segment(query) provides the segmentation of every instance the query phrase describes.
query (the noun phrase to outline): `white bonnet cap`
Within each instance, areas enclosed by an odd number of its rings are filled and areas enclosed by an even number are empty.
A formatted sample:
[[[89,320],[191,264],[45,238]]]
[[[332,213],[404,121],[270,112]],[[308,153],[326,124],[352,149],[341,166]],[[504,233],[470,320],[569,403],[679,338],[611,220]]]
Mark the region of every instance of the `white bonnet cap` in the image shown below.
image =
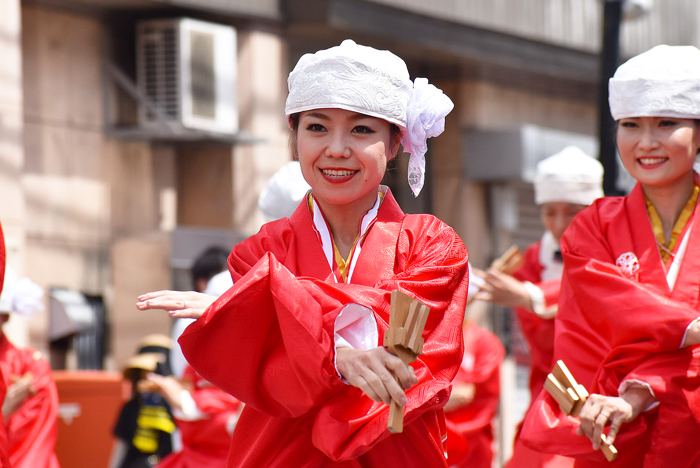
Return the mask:
[[[291,216],[310,188],[310,187],[303,177],[299,161],[291,161],[278,170],[269,180],[265,188],[260,195],[258,201],[258,206],[268,222],[282,218]]]
[[[424,183],[426,139],[437,136],[444,131],[444,118],[453,108],[452,101],[424,78],[417,78],[412,84],[405,61],[389,51],[359,45],[351,40],[345,40],[341,45],[302,56],[288,78],[289,91],[285,111],[291,128],[290,115],[304,111],[323,108],[339,108],[381,118],[400,127],[402,134],[402,144],[404,151],[410,153],[408,179],[414,195],[418,195]]]
[[[611,113],[615,121],[624,118],[651,116],[695,119],[700,117],[700,50],[692,46],[676,46],[660,45],[632,58],[620,66],[609,82],[609,101]]]
[[[42,302],[44,291],[40,286],[33,282],[28,278],[18,278],[14,271],[7,265],[5,277],[5,281],[0,296],[0,313],[4,314],[15,313],[26,317],[30,317],[36,313],[44,310],[44,306]]]
[[[595,200],[604,196],[602,188],[603,174],[603,166],[598,160],[591,157],[577,147],[570,146],[557,153],[537,163],[537,170],[534,184],[535,192],[535,201],[538,205],[550,202],[565,202],[583,205],[589,205]]]

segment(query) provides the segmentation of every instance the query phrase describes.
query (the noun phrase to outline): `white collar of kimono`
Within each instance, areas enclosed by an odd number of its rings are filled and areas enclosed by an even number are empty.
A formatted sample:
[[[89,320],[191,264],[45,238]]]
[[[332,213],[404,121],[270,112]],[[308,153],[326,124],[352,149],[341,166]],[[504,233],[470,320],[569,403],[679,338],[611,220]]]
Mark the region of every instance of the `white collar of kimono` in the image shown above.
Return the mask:
[[[681,243],[676,252],[673,258],[673,260],[666,274],[667,282],[670,290],[673,291],[684,255],[686,250],[691,231],[693,227],[694,220],[692,220],[690,225],[686,231]]]
[[[364,238],[377,216],[382,200],[388,189],[386,186],[380,185],[379,190],[381,194],[378,193],[376,201],[374,205],[364,216],[362,220],[360,234],[355,247],[351,253],[346,282],[351,284],[351,279],[358,259],[360,255]],[[326,258],[332,273],[333,278],[336,283],[338,282],[333,268],[334,262],[334,249],[331,234],[327,223],[323,214],[314,197],[312,197],[313,207],[313,220],[316,231]]]
[[[563,262],[555,259],[555,252],[560,250],[560,247],[553,236],[550,231],[545,231],[541,239],[539,255],[539,261],[543,268],[541,276],[543,281],[547,281],[561,279],[563,272]]]

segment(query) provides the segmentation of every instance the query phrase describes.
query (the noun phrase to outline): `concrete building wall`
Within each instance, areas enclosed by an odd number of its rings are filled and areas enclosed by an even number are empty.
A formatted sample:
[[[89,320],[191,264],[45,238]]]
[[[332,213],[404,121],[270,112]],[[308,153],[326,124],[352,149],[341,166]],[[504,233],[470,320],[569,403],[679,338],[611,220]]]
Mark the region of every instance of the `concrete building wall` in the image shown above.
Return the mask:
[[[7,202],[0,207],[0,216],[7,230],[12,264],[43,288],[64,287],[104,297],[111,325],[112,365],[117,367],[132,354],[139,338],[148,333],[170,333],[170,320],[165,313],[139,313],[134,306],[138,293],[172,287],[169,233],[177,226],[235,229],[246,234],[255,233],[263,221],[257,210],[257,197],[269,176],[288,160],[286,123],[283,116],[287,59],[286,47],[278,33],[258,31],[239,31],[239,99],[242,130],[260,140],[240,146],[231,143],[132,141],[105,136],[103,101],[104,85],[103,64],[105,36],[108,30],[98,17],[55,8],[13,2],[3,4],[1,55],[10,59],[0,89],[0,163],[0,193]],[[28,321],[28,331],[20,330],[18,341],[47,352],[48,311]]]
[[[489,193],[487,184],[467,181],[463,176],[463,160],[465,152],[463,134],[466,129],[499,130],[516,129],[525,123],[553,129],[592,135],[596,133],[597,112],[595,104],[497,85],[486,81],[465,80],[460,82],[437,83],[455,103],[455,109],[447,119],[445,133],[431,143],[431,156],[434,160],[433,179],[435,214],[453,227],[463,239],[469,251],[472,264],[481,267],[486,266],[495,255],[501,254],[497,250],[511,241],[507,238],[499,239],[495,237],[489,207]]]
[[[22,136],[24,127],[23,116],[21,20],[20,0],[7,0],[0,3],[0,57],[3,61],[0,65],[0,201],[0,219],[3,227],[7,252],[7,264],[20,275],[24,273],[25,243],[24,239],[25,225],[25,204],[20,175],[24,161],[24,152]],[[5,328],[5,332],[21,345],[26,343],[26,322],[13,319]]]

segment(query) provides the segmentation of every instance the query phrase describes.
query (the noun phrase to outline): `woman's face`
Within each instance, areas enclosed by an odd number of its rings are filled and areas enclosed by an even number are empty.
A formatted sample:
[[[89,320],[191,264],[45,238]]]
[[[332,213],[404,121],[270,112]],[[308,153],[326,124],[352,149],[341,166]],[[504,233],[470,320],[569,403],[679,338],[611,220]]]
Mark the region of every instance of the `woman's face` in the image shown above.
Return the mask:
[[[322,202],[335,205],[358,203],[371,206],[377,195],[377,190],[386,170],[387,161],[394,156],[398,148],[398,138],[392,136],[391,125],[385,120],[342,109],[316,109],[300,113],[297,135],[297,149],[302,172],[306,180],[312,188],[315,196]]]
[[[631,175],[638,181],[644,185],[661,188],[668,187],[685,178],[692,178],[692,169],[700,143],[700,133],[695,120],[663,117],[636,117],[620,119],[617,134],[617,144],[622,163]]]
[[[540,205],[540,214],[541,220],[546,230],[550,232],[556,240],[559,243],[564,232],[577,214],[587,207],[586,205],[575,204],[566,202],[548,202]]]

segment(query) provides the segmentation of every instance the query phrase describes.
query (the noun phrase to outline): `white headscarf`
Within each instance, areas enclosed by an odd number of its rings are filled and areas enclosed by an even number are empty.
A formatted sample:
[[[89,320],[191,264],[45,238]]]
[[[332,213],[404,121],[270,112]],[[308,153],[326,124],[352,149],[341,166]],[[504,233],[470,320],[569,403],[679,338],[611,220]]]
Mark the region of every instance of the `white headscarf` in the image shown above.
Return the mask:
[[[609,102],[612,116],[616,120],[624,118],[649,116],[696,119],[700,117],[700,50],[692,46],[677,46],[659,45],[631,59],[619,67],[609,83]]]
[[[538,205],[550,202],[564,202],[583,205],[589,205],[595,200],[604,196],[602,187],[603,175],[603,166],[599,161],[589,156],[576,146],[570,146],[557,153],[537,163],[537,171],[534,184],[535,192],[535,201]]]
[[[413,193],[417,196],[424,184],[426,139],[437,136],[444,131],[444,118],[453,108],[452,101],[424,78],[417,78],[412,84],[405,62],[393,53],[359,45],[351,40],[345,40],[341,45],[302,56],[288,78],[289,95],[287,99],[285,111],[291,128],[292,124],[289,117],[293,114],[308,110],[324,108],[339,108],[381,118],[401,128],[403,150],[411,154],[409,161],[408,180]]]

